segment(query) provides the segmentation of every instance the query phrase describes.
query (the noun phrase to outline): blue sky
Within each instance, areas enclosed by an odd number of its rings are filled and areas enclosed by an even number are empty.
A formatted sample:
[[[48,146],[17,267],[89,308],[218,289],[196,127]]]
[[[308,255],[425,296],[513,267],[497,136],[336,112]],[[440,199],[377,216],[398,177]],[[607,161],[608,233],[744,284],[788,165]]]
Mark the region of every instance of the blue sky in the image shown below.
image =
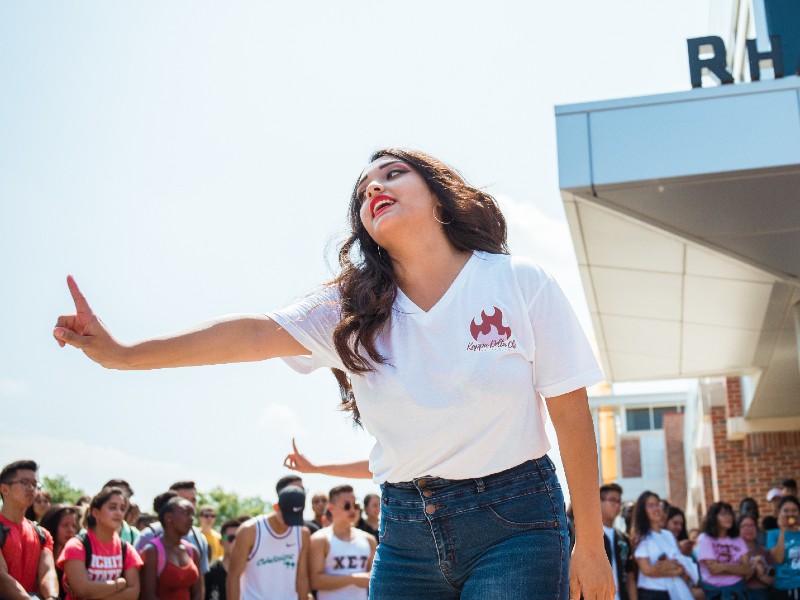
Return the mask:
[[[126,342],[180,329],[210,317],[233,312],[265,312],[288,303],[330,278],[334,246],[343,228],[349,190],[372,150],[387,145],[414,146],[441,157],[499,197],[509,221],[512,252],[534,257],[561,282],[587,329],[591,328],[558,190],[553,105],[690,89],[685,38],[711,34],[708,1],[677,1],[447,2],[247,2],[8,2],[0,4],[0,260],[3,291],[0,315],[0,401],[5,428],[0,441],[0,464],[26,456],[40,461],[44,475],[62,474],[91,493],[110,477],[129,478],[143,506],[174,480],[194,478],[202,489],[215,486],[270,498],[292,435],[313,459],[335,461],[365,458],[372,441],[337,412],[337,388],[329,372],[300,377],[280,362],[133,373],[104,371],[73,349],[60,349],[49,335],[58,315],[72,311],[64,277],[72,272],[95,310],[116,336]],[[305,478],[311,490],[326,490],[338,481],[320,476]],[[361,482],[358,492],[375,491],[371,483]]]

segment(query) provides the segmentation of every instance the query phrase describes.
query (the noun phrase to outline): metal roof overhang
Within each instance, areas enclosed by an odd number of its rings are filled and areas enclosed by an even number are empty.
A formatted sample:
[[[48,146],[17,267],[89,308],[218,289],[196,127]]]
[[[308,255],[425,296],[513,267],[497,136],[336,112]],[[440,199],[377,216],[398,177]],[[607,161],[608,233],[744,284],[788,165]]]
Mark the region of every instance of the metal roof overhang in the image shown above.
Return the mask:
[[[800,295],[800,78],[794,77],[655,96],[556,107],[560,188],[607,377],[611,382],[716,375],[743,375],[749,377],[745,405],[747,419],[800,416],[800,362],[798,358],[798,327]]]

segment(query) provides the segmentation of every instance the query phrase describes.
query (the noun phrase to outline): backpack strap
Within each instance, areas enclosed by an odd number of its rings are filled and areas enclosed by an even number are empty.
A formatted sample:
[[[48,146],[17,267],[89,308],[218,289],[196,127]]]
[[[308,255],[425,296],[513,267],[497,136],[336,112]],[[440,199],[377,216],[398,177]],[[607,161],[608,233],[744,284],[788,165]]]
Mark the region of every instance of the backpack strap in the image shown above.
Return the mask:
[[[35,532],[40,543],[40,548],[44,548],[46,541],[46,537],[40,526],[35,522],[28,520],[34,528]],[[10,533],[11,529],[7,526],[0,523],[0,549],[3,547]]]
[[[31,522],[34,528],[40,543],[40,548],[44,548],[46,541],[46,537],[42,529],[39,524],[35,522]]]
[[[120,577],[124,577],[125,566],[125,562],[127,553],[127,542],[121,539],[121,556],[122,560],[121,563],[121,567],[122,571]]]
[[[85,554],[85,566],[88,572],[91,563],[92,555],[92,549],[91,542],[88,535],[88,531],[83,533],[77,536],[81,541],[84,548]]]
[[[163,538],[160,536],[152,538],[148,543],[155,548],[157,553],[157,577],[160,577],[166,567],[167,560],[165,547],[163,543]],[[181,543],[184,547],[192,560],[196,551],[195,547],[188,541],[181,539]]]
[[[166,551],[161,536],[152,537],[149,543],[154,547],[157,553],[157,577],[160,577],[164,570],[166,566]]]

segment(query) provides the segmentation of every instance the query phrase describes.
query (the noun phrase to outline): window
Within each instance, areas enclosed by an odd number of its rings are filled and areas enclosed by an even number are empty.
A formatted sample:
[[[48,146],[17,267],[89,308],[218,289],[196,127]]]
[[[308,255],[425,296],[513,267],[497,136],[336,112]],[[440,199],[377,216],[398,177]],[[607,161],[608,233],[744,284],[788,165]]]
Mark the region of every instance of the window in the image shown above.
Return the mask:
[[[639,431],[651,429],[650,414],[650,408],[643,408],[641,409],[627,409],[626,411],[627,431]]]
[[[634,408],[626,409],[626,431],[637,431],[658,430],[663,428],[663,416],[665,413],[678,412],[683,412],[683,406],[664,406],[660,407]]]

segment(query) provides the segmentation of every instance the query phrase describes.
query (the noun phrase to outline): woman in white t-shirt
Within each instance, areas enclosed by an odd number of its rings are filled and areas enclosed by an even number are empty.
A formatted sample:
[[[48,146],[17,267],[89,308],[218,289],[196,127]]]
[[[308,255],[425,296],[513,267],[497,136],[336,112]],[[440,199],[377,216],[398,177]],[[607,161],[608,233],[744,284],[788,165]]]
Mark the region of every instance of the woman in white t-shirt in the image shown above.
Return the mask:
[[[689,580],[697,580],[696,569],[689,558],[682,555],[674,536],[668,529],[662,529],[660,525],[664,520],[664,511],[658,495],[649,491],[644,491],[637,500],[634,509],[631,537],[635,548],[634,555],[639,571],[637,582],[638,600],[693,600],[688,584]]]
[[[59,318],[54,334],[59,343],[74,345],[105,367],[124,369],[145,369],[260,360],[280,356],[301,373],[320,367],[332,368],[342,391],[343,406],[377,439],[369,460],[374,481],[383,485],[379,549],[370,586],[373,598],[486,598],[499,593],[504,598],[565,599],[582,595],[589,600],[613,598],[613,580],[602,542],[595,439],[585,388],[603,377],[576,317],[557,284],[532,262],[507,256],[505,220],[492,196],[466,183],[452,167],[418,151],[391,149],[376,152],[356,183],[349,205],[350,234],[339,251],[340,273],[331,283],[294,306],[269,314],[222,318],[185,333],[127,345],[116,342],[93,313],[72,279],[67,278],[78,314]],[[544,398],[557,433],[574,506],[577,539],[570,566],[563,497],[547,452],[550,447],[544,432]]]

